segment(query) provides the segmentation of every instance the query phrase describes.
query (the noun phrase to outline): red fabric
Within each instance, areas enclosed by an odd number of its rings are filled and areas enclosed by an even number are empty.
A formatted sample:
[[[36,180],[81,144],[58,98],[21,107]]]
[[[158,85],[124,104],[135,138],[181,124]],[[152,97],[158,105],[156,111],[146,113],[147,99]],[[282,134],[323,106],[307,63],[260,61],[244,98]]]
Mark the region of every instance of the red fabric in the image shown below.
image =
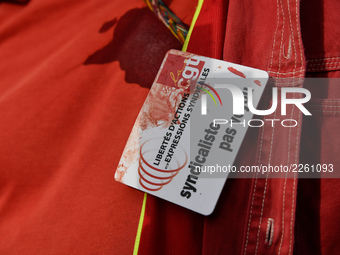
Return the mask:
[[[340,247],[337,238],[340,233],[339,215],[340,203],[339,197],[340,183],[338,179],[299,180],[296,175],[281,179],[259,178],[255,174],[253,179],[228,179],[214,213],[207,218],[177,207],[152,196],[148,197],[146,212],[141,241],[140,254],[307,254],[337,254]],[[279,78],[322,77],[338,77],[340,49],[339,44],[339,15],[337,11],[338,3],[329,0],[297,1],[219,1],[205,0],[189,43],[188,51],[237,63],[265,70],[274,78],[272,86],[302,86],[302,83],[293,84]],[[255,165],[259,164],[286,165],[293,163],[332,163],[338,170],[340,166],[339,154],[340,136],[337,131],[340,124],[339,112],[340,92],[339,84],[329,84],[328,86],[306,87],[311,91],[313,99],[309,103],[313,116],[303,118],[301,113],[292,107],[287,110],[290,117],[299,121],[299,127],[290,129],[278,125],[274,127],[267,125],[260,129],[251,129],[247,134],[238,157],[236,161],[236,165]],[[271,104],[268,88],[260,102],[267,110]],[[271,241],[266,235],[271,221],[273,234]],[[284,118],[275,113],[265,118]]]
[[[168,30],[140,0],[126,1],[106,1],[100,0],[72,1],[54,0],[48,1],[32,0],[25,6],[4,3],[0,4],[0,181],[0,254],[132,254],[143,198],[143,194],[114,181],[114,172],[133,124],[166,51],[172,47],[180,50],[181,46]],[[166,1],[181,13],[180,17],[189,24],[195,8],[193,1]]]
[[[178,43],[141,1],[90,1],[32,0],[25,6],[2,3],[0,9],[0,153],[0,254],[132,254],[133,246],[143,197],[142,193],[115,182],[113,174],[134,121],[143,102],[165,52],[170,48],[181,48]],[[255,175],[253,179],[228,179],[214,214],[205,217],[152,196],[148,196],[139,254],[292,254],[337,254],[339,249],[339,181],[330,179],[313,180],[283,179],[258,179]],[[330,0],[296,1],[218,1],[206,0],[193,32],[188,51],[267,70],[272,77],[298,77],[309,76],[339,77],[339,3]],[[304,118],[302,128],[286,130],[278,126],[249,130],[240,153],[248,156],[236,159],[238,165],[252,165],[260,163],[287,164],[292,162],[311,163],[315,162],[339,164],[339,86],[330,83],[327,87],[309,87],[314,98],[309,104],[314,117]],[[190,23],[196,1],[167,1],[170,6],[186,23]],[[273,238],[271,246],[265,241],[269,219],[274,219]],[[303,119],[298,111],[289,107],[288,111],[294,119]],[[270,104],[269,95],[266,91],[261,104],[267,108]],[[275,86],[288,86],[277,81]]]

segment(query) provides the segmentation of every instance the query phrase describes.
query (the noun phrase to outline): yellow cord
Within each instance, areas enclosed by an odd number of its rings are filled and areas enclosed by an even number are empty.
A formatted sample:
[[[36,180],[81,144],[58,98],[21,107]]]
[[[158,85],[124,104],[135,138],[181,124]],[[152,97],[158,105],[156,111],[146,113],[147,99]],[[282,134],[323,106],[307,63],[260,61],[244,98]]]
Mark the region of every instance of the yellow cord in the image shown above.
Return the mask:
[[[147,193],[144,193],[144,197],[141,211],[140,218],[137,231],[137,235],[136,236],[134,248],[133,255],[137,255],[138,253],[138,252],[141,236],[143,224],[145,213],[146,203],[147,197]]]
[[[198,3],[198,5],[195,12],[189,29],[188,34],[185,41],[183,46],[182,51],[187,51],[187,49],[192,32],[195,24],[197,20],[201,10],[204,0],[199,0]]]
[[[133,255],[138,255],[138,253],[140,242],[143,224],[144,220],[146,204],[147,197],[147,193],[145,193],[144,196],[141,212],[136,236],[134,248]],[[195,24],[201,10],[204,0],[198,0],[198,5],[194,14],[189,31],[183,46],[182,51],[187,51],[188,44],[193,30]]]

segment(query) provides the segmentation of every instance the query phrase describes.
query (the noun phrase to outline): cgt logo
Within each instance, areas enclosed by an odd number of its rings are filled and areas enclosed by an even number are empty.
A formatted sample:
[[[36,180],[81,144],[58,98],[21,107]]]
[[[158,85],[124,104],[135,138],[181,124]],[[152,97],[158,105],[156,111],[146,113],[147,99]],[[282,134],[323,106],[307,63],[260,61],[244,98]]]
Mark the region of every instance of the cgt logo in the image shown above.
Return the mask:
[[[250,111],[254,114],[262,116],[272,114],[277,109],[278,101],[278,90],[276,87],[272,88],[272,105],[270,109],[265,110],[261,110],[255,109],[253,102],[253,89],[249,87],[244,89],[247,91],[243,91],[238,87],[234,85],[226,84],[216,84],[213,88],[206,84],[203,85],[210,88],[218,97],[222,106],[222,102],[218,94],[215,89],[222,89],[229,92],[232,96],[233,106],[233,115],[244,115],[244,110]],[[282,87],[281,90],[281,115],[286,115],[286,108],[288,104],[292,104],[296,106],[304,115],[312,115],[303,105],[303,103],[307,103],[311,98],[311,92],[304,88],[298,88]],[[201,113],[203,115],[207,115],[207,94],[211,97],[216,105],[216,101],[210,92],[207,92],[206,89],[197,86],[197,88],[206,92],[207,93],[202,94]],[[302,98],[294,98],[296,99],[287,98],[287,93],[299,93],[305,96]]]
[[[180,70],[178,70],[175,75],[173,72],[170,72],[170,76],[175,85],[175,87],[187,89],[189,88],[191,79],[192,80],[197,80],[204,66],[205,62],[197,59],[194,57],[190,58],[185,58],[183,64],[183,65]]]

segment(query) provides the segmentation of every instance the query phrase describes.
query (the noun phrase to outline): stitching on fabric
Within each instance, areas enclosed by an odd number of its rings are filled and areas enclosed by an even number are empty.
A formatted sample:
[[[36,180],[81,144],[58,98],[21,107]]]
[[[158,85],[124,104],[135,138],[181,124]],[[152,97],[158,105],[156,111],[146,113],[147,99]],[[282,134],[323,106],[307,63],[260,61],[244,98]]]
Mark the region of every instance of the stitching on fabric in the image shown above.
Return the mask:
[[[273,68],[272,67],[273,58],[275,45],[277,34],[279,23],[279,7],[278,0],[276,1],[277,5],[277,22],[276,29],[274,34],[274,38],[272,50],[270,65],[269,69]]]
[[[340,59],[340,55],[339,57],[331,57],[327,58],[313,59],[309,59],[306,61],[312,61],[310,62],[318,61],[329,60],[333,60]]]
[[[340,66],[338,63],[337,65],[333,66],[324,66],[312,68],[311,67],[307,68],[307,71],[320,71],[327,70],[331,71],[338,70]]]
[[[291,17],[290,8],[289,0],[287,0],[288,11],[289,17],[289,21],[291,30],[291,34],[293,37],[294,54],[294,72],[295,72],[297,65],[297,56],[295,44],[294,33],[292,25],[292,21]]]
[[[284,214],[285,199],[286,187],[287,181],[287,177],[288,173],[286,173],[285,178],[284,188],[283,192],[282,217],[282,230],[278,255],[280,255],[284,236],[284,220],[285,212]],[[288,143],[288,148],[287,161],[287,165],[289,164],[290,160],[290,149],[291,131],[291,127],[289,128]],[[293,118],[293,113],[295,105],[292,106],[291,119]],[[295,92],[293,95],[293,99],[295,99]]]
[[[295,191],[296,179],[297,175],[298,174],[294,173],[293,183],[292,200],[291,220],[290,229],[290,241],[289,250],[289,254],[291,254],[291,249],[293,237],[293,221],[294,217],[295,199]],[[300,139],[299,138],[300,131],[300,127],[298,124],[296,137],[295,156],[295,163],[298,164],[298,143]],[[302,123],[301,122],[301,115],[298,111],[298,122]]]
[[[313,68],[307,68],[307,71],[319,71],[328,70],[332,71],[330,70],[335,70],[339,69],[338,63],[336,66],[328,66]]]
[[[282,10],[283,23],[281,24],[283,24],[282,28],[281,37],[280,49],[279,54],[279,67],[278,72],[280,72],[281,68],[281,59],[282,51],[283,41],[283,37],[285,25],[285,14],[283,8],[282,0],[280,0],[281,12]]]
[[[299,135],[300,133],[300,125],[298,125],[297,130],[297,138],[299,138],[299,139],[296,140],[296,147],[295,162],[298,163],[299,163],[298,153],[299,151],[298,145],[300,140]],[[303,116],[302,115],[301,112],[298,112],[298,122],[300,122],[300,123],[304,120],[300,118]],[[301,99],[301,96],[300,97]]]
[[[323,65],[331,65],[338,64],[339,62],[339,60],[335,60],[337,61],[330,61],[315,63],[311,64],[313,63],[308,63],[308,66],[312,66]]]
[[[315,60],[316,61],[312,60],[314,59],[308,60],[305,61],[307,62],[311,65],[317,65],[319,63],[331,63],[338,62],[340,58],[337,58],[333,59],[322,59],[317,61]]]
[[[297,71],[289,72],[284,72],[286,73],[271,71],[267,71],[270,73],[284,75],[295,74],[300,73],[306,71],[304,70],[295,70]]]
[[[312,111],[319,112],[332,113],[340,113],[340,111],[329,111],[317,110],[309,109]]]
[[[271,144],[269,158],[269,165],[271,162],[272,153],[273,143],[275,128],[275,123],[273,123],[273,128],[271,140]],[[274,113],[274,120],[276,117],[276,110]]]
[[[291,83],[288,85],[293,86],[294,86],[294,87],[299,85],[302,83],[298,80],[297,80],[293,82],[289,82]],[[276,82],[276,85],[279,86],[283,85],[287,85],[287,82]],[[289,77],[292,78],[294,77]]]
[[[256,244],[255,255],[257,254],[258,247],[259,243],[259,237],[261,228],[262,218],[263,218],[264,206],[266,196],[266,192],[268,180],[269,173],[267,173],[266,176],[265,185],[262,202],[261,214],[260,217],[259,226],[257,234],[257,240]],[[271,139],[270,151],[268,163],[270,164],[271,162],[272,153],[273,143],[275,128],[275,124],[274,122],[273,127]],[[274,120],[276,117],[276,110],[274,114]],[[266,119],[267,118],[264,118],[264,122]]]
[[[302,36],[300,32],[299,25],[299,19],[298,14],[299,16],[298,5],[298,0],[295,1],[296,9],[295,7],[296,23],[296,27],[297,31],[296,29],[298,36],[299,46],[301,62],[301,68],[304,69],[303,67],[304,61],[303,57],[302,44]]]
[[[289,253],[290,255],[292,251],[291,249],[292,243],[293,237],[292,239],[293,231],[293,222],[294,216],[295,200],[295,189],[296,181],[296,177],[294,177],[293,180],[293,184],[292,201],[292,206],[291,215],[290,232],[290,242],[289,249]],[[296,173],[293,174],[296,175]],[[298,141],[298,138],[297,139]]]
[[[336,103],[340,102],[340,99],[328,99],[324,98],[326,99],[320,98],[312,98],[312,101],[317,101],[332,102],[336,102]]]
[[[338,68],[338,66],[340,62],[336,62],[338,63],[333,63],[321,65],[321,64],[317,66],[308,66],[307,69],[310,70],[318,70],[329,69],[333,69]]]
[[[333,69],[337,68],[340,62],[337,63],[328,65],[327,64],[323,65],[321,65],[313,67],[307,67],[307,70],[319,70],[317,69],[321,70],[328,69]]]
[[[331,57],[333,58],[315,59],[307,60],[307,71],[325,71],[339,68],[339,66],[338,66],[340,62],[339,61],[340,57]],[[313,62],[315,63],[310,63],[309,62]],[[318,63],[316,63],[314,62],[316,62],[320,62]]]
[[[339,67],[340,66],[336,66],[332,67],[334,66],[330,67],[318,68],[307,68],[307,71],[318,71],[329,70],[338,69]]]
[[[324,98],[326,99],[322,98],[312,98],[311,101],[317,101],[321,103],[323,102],[326,103],[340,103],[340,99],[328,99]],[[306,104],[307,106],[310,104]]]
[[[282,244],[284,233],[284,210],[285,198],[285,194],[286,188],[287,178],[285,178],[285,180],[283,192],[283,204],[282,215],[283,213],[282,218],[282,230],[280,244],[279,248],[278,255],[280,255]],[[286,174],[287,176],[287,173]]]
[[[286,86],[288,82],[290,86],[295,85],[293,86],[300,85],[301,82],[298,80],[296,80],[294,76],[291,77],[287,77],[287,79],[295,79],[295,80],[290,82],[284,81],[276,81],[276,85],[281,84],[279,85],[285,84]]]
[[[244,251],[244,255],[246,254],[247,250],[247,244],[248,246],[250,228],[252,218],[253,206],[254,201],[255,197],[256,190],[258,178],[258,173],[256,173],[256,175],[253,192],[252,193],[252,200],[250,209],[250,213],[247,228],[246,241]],[[260,145],[258,161],[258,165],[260,164],[262,152],[263,139],[264,133],[264,127],[263,125],[262,130],[260,142]],[[268,96],[268,92],[266,95],[266,101],[264,102],[267,102]]]
[[[250,214],[248,222],[247,231],[245,247],[244,254],[246,254],[248,242],[249,240],[249,234],[251,221],[252,215],[253,206],[254,200],[256,189],[258,177],[258,173],[256,173],[256,177],[252,196],[252,200],[250,210]],[[262,147],[262,142],[261,145]]]
[[[340,62],[339,61],[335,62],[330,62],[324,63],[326,62],[314,64],[308,64],[309,68],[315,67],[320,68],[333,68],[337,66]]]
[[[338,62],[330,62],[324,63],[326,62],[314,64],[308,64],[308,68],[333,68],[337,66],[340,62],[340,61],[336,61]]]
[[[265,183],[264,193],[263,194],[262,205],[260,218],[258,231],[257,236],[257,240],[256,244],[255,255],[257,254],[258,247],[259,241],[259,236],[261,228],[262,218],[263,218],[264,204],[266,196],[266,192],[268,180],[268,177],[269,173],[267,173]]]
[[[305,105],[309,107],[309,106],[318,107],[340,107],[339,105]]]
[[[288,155],[289,155],[287,159],[287,164],[291,163],[290,162],[290,148],[291,142],[290,144],[291,140],[291,128],[290,126],[289,132],[288,147]],[[295,105],[293,105],[291,115],[291,119],[293,118],[294,110]],[[296,96],[295,92],[293,95],[293,99],[295,99],[295,94]],[[297,149],[295,147],[295,156],[296,158],[296,153]],[[287,254],[290,254],[290,246],[289,249],[289,253]],[[291,237],[291,232],[290,233],[290,239]],[[291,220],[292,222],[292,217]],[[291,238],[290,241],[291,243]],[[289,230],[291,231],[291,229]]]

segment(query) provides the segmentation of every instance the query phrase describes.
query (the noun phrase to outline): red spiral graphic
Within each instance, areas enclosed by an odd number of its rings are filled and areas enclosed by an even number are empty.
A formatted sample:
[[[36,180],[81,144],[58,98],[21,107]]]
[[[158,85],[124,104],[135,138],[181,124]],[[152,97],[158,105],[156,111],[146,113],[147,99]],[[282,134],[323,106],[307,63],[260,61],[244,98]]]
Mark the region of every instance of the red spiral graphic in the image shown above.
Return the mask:
[[[173,179],[179,172],[180,170],[184,168],[187,163],[188,159],[187,153],[181,146],[176,147],[184,152],[184,159],[171,158],[174,163],[172,166],[168,166],[169,169],[161,169],[147,162],[147,158],[148,156],[153,160],[154,153],[158,151],[154,148],[148,148],[147,150],[143,150],[144,146],[150,144],[152,140],[159,140],[162,138],[157,138],[155,139],[150,139],[144,142],[141,146],[140,151],[140,155],[138,171],[139,177],[140,175],[139,181],[140,185],[145,189],[151,191],[157,191],[161,189],[165,185],[169,184]]]

